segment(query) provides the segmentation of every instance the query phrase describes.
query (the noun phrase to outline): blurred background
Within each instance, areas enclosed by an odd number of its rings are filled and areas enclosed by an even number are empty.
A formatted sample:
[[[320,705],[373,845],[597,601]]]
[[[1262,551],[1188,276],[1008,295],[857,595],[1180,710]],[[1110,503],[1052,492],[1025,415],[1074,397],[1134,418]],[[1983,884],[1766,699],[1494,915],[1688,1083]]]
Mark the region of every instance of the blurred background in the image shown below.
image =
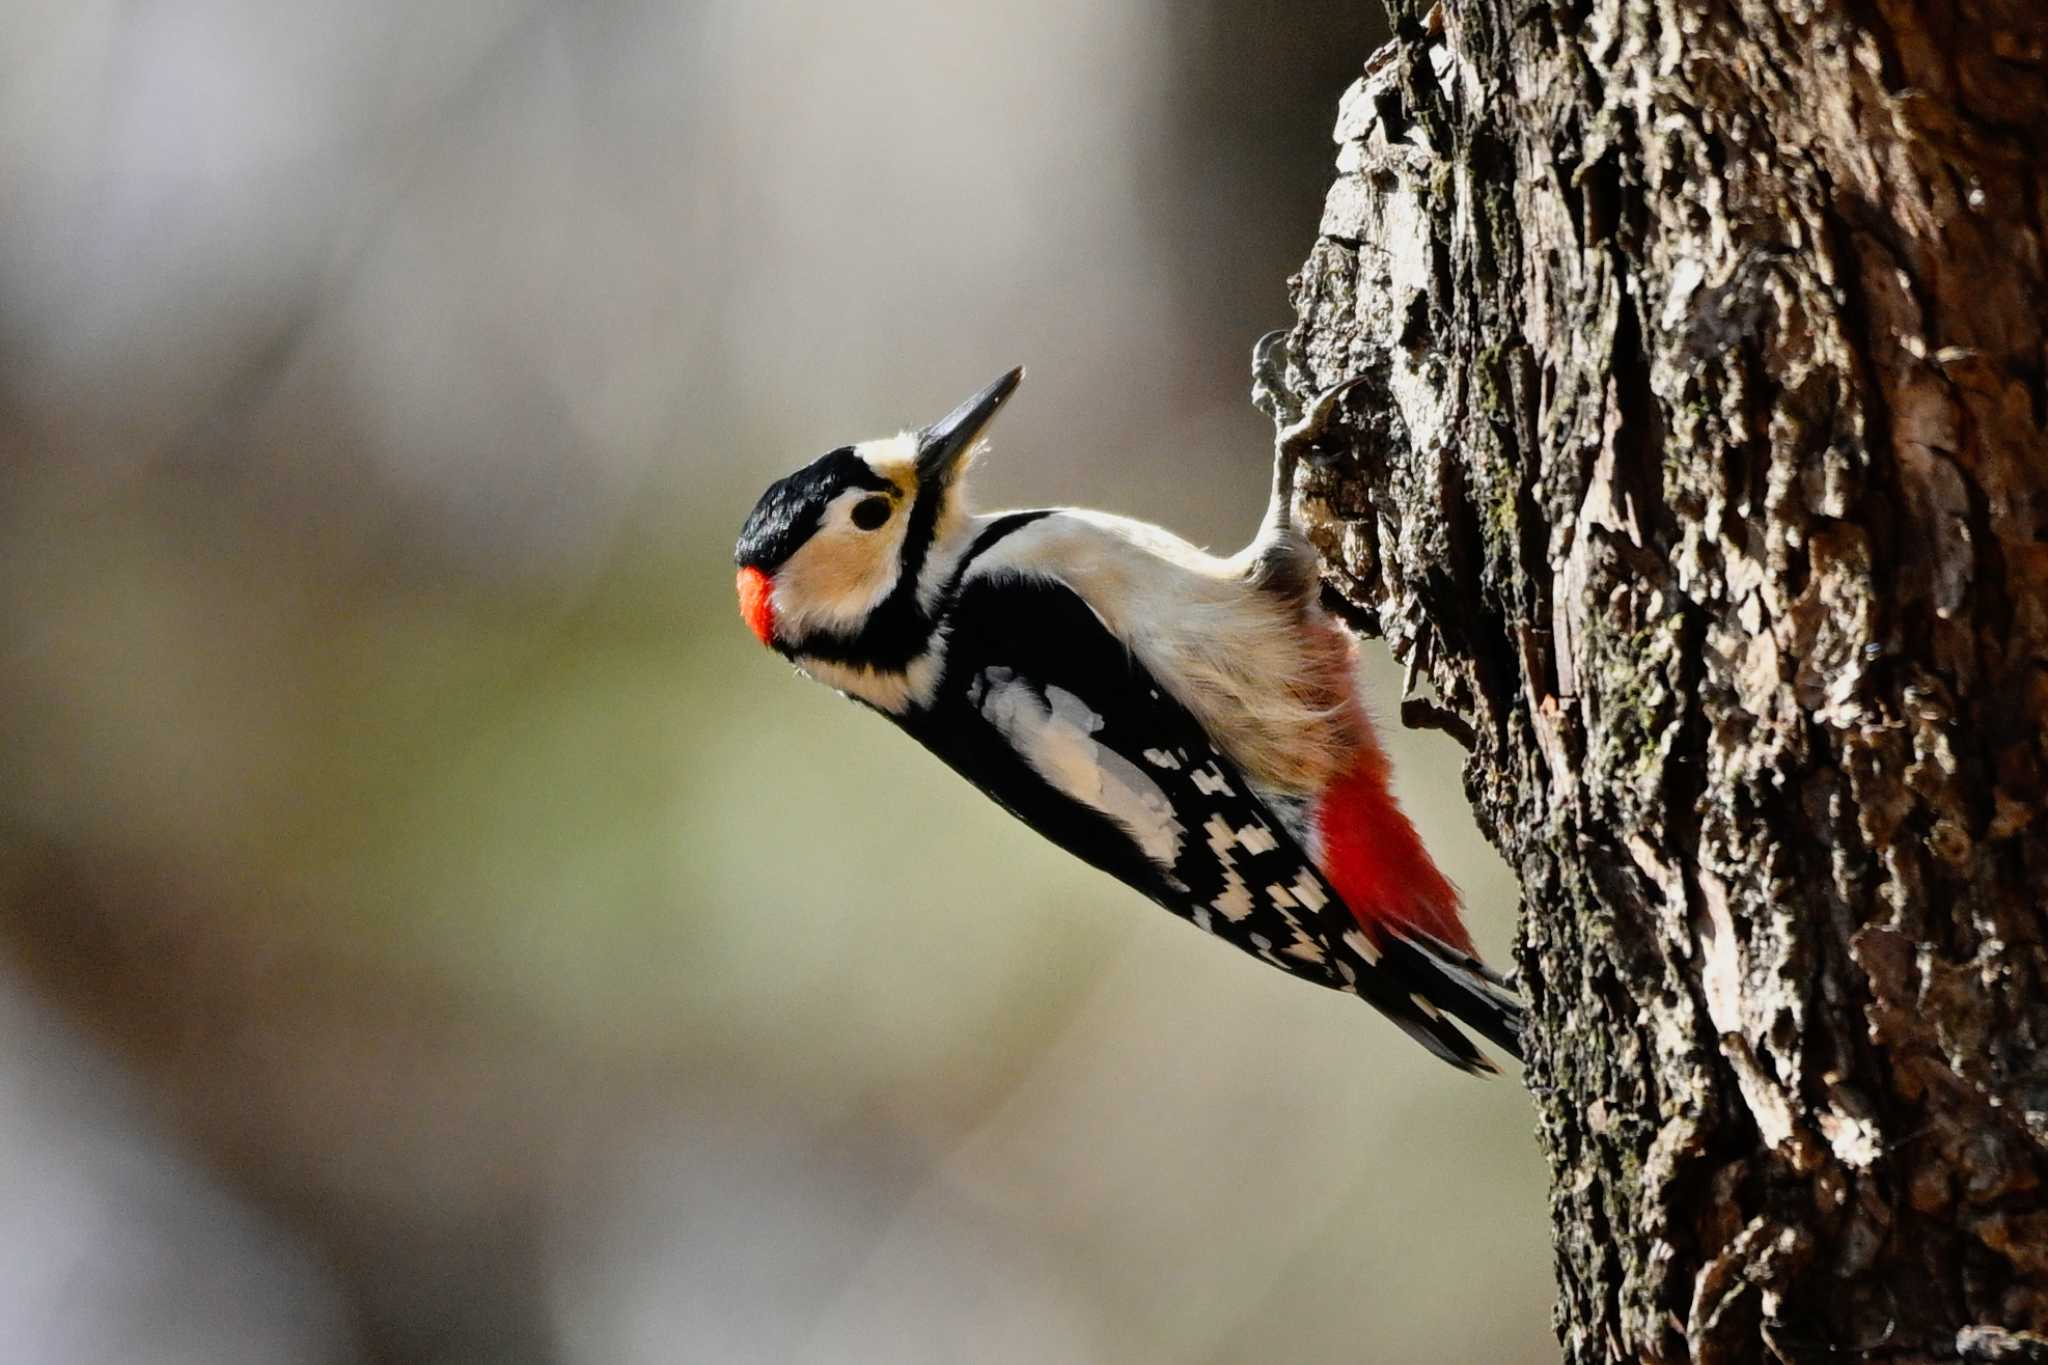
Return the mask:
[[[1336,99],[1380,36],[1374,3],[570,4],[377,0],[3,0],[0,31],[0,1357],[40,1365],[130,1362],[1550,1361],[1543,1175],[1519,1087],[1460,1078],[1360,1007],[1227,951],[1035,839],[898,735],[755,647],[732,604],[731,538],[765,483],[830,446],[930,420],[1011,363],[1032,371],[978,472],[984,505],[1078,502],[1149,517],[1226,550],[1250,534],[1263,501],[1269,432],[1246,398],[1251,341],[1289,318],[1285,281],[1314,240]],[[1395,734],[1403,797],[1471,903],[1477,938],[1505,959],[1515,893],[1466,813],[1449,740]],[[1390,716],[1396,674],[1368,643]]]

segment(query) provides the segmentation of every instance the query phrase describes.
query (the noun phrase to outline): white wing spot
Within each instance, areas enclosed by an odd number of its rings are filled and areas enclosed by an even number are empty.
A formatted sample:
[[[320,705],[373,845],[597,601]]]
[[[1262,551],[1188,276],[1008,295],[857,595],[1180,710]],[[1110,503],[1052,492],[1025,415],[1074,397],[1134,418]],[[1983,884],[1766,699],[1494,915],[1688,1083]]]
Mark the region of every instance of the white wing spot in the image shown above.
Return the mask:
[[[1282,887],[1278,883],[1269,885],[1266,889],[1267,894],[1277,908],[1284,909],[1296,907],[1299,903]]]
[[[1152,862],[1169,871],[1177,861],[1185,833],[1165,793],[1137,765],[1091,738],[1105,723],[1079,696],[1058,687],[1046,687],[1042,700],[1036,690],[1006,667],[983,670],[968,691],[985,717],[1049,785],[1117,822]]]
[[[1322,947],[1309,938],[1299,938],[1284,950],[1287,954],[1309,962],[1320,964],[1325,961],[1326,956]]]
[[[1241,877],[1232,869],[1226,872],[1226,890],[1213,901],[1213,907],[1233,923],[1240,922],[1250,915],[1254,907],[1253,899]]]
[[[1206,795],[1218,794],[1235,795],[1234,791],[1216,764],[1208,763],[1194,770],[1191,776],[1198,791]]]
[[[1343,936],[1343,942],[1355,954],[1369,965],[1377,965],[1381,956],[1380,952],[1360,930],[1347,930]]]
[[[1441,1019],[1441,1013],[1435,1005],[1418,993],[1411,993],[1410,1000],[1423,1014],[1427,1018],[1433,1021]]]
[[[1254,824],[1237,831],[1238,840],[1248,853],[1256,855],[1272,851],[1278,847],[1278,842],[1270,831],[1262,825]]]
[[[1291,888],[1295,896],[1312,912],[1321,910],[1328,902],[1329,898],[1308,871],[1303,871],[1296,878]]]
[[[1143,757],[1150,763],[1156,767],[1172,770],[1176,770],[1181,766],[1171,753],[1156,748],[1143,750]]]
[[[1217,858],[1224,874],[1225,888],[1211,903],[1212,908],[1220,912],[1232,923],[1242,922],[1254,910],[1254,904],[1246,884],[1235,868],[1235,861],[1230,851],[1239,837],[1221,814],[1212,814],[1203,827],[1208,837],[1208,846]]]

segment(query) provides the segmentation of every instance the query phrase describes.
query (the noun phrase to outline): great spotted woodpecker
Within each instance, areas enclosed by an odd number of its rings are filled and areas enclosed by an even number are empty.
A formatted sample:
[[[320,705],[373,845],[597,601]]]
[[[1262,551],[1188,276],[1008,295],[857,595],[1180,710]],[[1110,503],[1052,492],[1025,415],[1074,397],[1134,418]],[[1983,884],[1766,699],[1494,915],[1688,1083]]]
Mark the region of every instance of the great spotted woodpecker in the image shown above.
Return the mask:
[[[975,515],[968,510],[963,477],[989,423],[1023,378],[1022,367],[1002,376],[929,428],[833,450],[768,488],[746,521],[736,547],[741,615],[756,636],[811,676],[882,713],[1028,826],[1180,916],[1292,975],[1363,997],[1438,1056],[1470,1072],[1495,1069],[1448,1014],[1517,1056],[1522,1007],[1503,979],[1479,962],[1459,917],[1459,899],[1389,792],[1389,766],[1359,699],[1354,643],[1318,606],[1314,554],[1290,520],[1294,470],[1340,401],[1343,386],[1322,395],[1277,440],[1273,497],[1257,537],[1236,557],[1215,558],[1159,527],[1099,512],[1062,508]]]

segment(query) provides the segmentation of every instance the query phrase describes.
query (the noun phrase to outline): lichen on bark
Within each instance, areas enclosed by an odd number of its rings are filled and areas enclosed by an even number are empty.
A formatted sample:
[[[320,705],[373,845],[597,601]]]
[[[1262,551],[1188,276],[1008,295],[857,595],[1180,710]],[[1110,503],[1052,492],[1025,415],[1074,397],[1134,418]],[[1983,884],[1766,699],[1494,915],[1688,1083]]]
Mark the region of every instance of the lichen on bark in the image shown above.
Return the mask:
[[[1315,246],[1295,281],[1294,392],[1364,374],[1329,460],[1305,479],[1305,514],[1337,607],[1409,665],[1404,716],[1460,737],[1473,809],[1525,888],[1519,962],[1533,1008],[1527,1076],[1552,1172],[1561,1338],[1573,1361],[2048,1359],[2048,953],[2043,949],[2048,747],[2048,18],[2032,0],[1466,1],[1429,11],[1395,0],[1396,36],[1341,101],[1336,174]]]

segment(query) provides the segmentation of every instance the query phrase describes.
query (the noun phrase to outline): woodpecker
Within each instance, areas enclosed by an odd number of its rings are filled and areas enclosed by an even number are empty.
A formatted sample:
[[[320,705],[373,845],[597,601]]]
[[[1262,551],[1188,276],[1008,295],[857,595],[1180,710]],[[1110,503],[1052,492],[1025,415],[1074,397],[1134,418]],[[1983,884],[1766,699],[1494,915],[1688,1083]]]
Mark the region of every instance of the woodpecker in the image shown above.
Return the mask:
[[[1453,1018],[1518,1057],[1522,1006],[1504,979],[1480,962],[1460,918],[1459,898],[1389,791],[1389,765],[1360,699],[1355,642],[1320,608],[1314,553],[1291,519],[1295,468],[1325,429],[1348,385],[1326,391],[1277,436],[1272,497],[1256,536],[1237,556],[1217,557],[1150,523],[1066,507],[979,514],[969,508],[965,480],[989,425],[1025,376],[1021,367],[1006,373],[931,426],[832,450],[767,488],[746,520],[735,549],[740,615],[756,637],[810,676],[884,715],[1025,824],[1184,919],[1294,976],[1365,999],[1439,1057],[1471,1073],[1496,1069]]]

